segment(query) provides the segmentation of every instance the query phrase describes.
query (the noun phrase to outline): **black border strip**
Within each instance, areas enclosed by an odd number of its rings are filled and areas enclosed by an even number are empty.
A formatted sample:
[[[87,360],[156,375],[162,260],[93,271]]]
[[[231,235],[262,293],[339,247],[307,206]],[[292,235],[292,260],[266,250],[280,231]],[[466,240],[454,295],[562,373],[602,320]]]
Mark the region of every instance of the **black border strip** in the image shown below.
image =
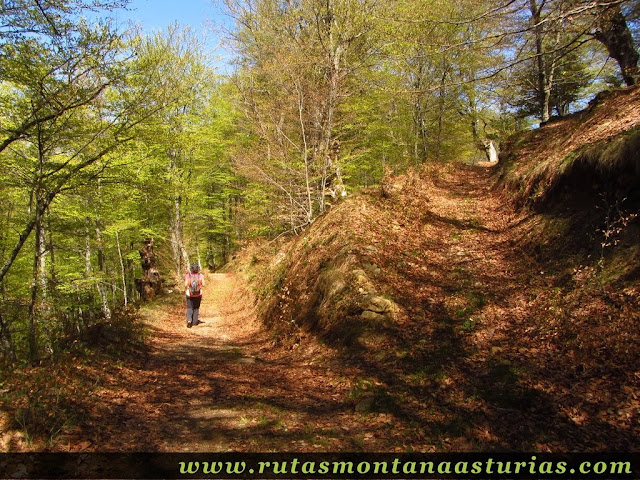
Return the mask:
[[[640,479],[640,453],[592,453],[588,454],[568,453],[397,453],[250,453],[231,452],[225,453],[0,453],[0,479],[188,479],[192,478],[245,479]]]

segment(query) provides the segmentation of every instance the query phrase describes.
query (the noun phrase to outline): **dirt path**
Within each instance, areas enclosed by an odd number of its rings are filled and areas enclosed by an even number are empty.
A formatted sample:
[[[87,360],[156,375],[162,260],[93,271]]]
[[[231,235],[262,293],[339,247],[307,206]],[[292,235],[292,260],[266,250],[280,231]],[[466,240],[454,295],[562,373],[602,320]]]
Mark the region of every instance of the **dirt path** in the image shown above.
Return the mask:
[[[289,350],[277,345],[267,332],[260,329],[232,274],[215,274],[208,277],[201,312],[202,325],[186,329],[183,306],[175,307],[168,313],[154,307],[148,317],[152,340],[151,356],[138,368],[123,367],[121,379],[103,391],[103,413],[112,419],[90,443],[96,450],[209,451],[334,451],[338,450],[405,451],[409,448],[435,448],[433,430],[442,428],[441,414],[433,411],[441,408],[409,393],[417,386],[405,383],[406,375],[414,375],[414,371],[395,371],[385,364],[380,372],[367,371],[375,362],[362,368],[318,346],[316,351]],[[390,281],[407,296],[406,305],[421,305],[422,300],[439,310],[452,290],[459,288],[460,276],[476,278],[487,287],[491,284],[508,285],[513,279],[502,276],[507,269],[497,247],[496,232],[504,229],[507,221],[501,214],[497,198],[491,195],[486,175],[456,173],[441,179],[430,188],[428,218],[414,218],[423,230],[415,234],[413,221],[404,225],[405,231],[388,238],[388,225],[396,226],[396,220],[387,219],[380,232],[382,242],[389,242],[388,259],[380,258]],[[417,338],[433,335],[435,356],[426,360],[432,362],[465,362],[455,351],[447,358],[440,358],[438,352],[448,350],[460,338],[452,330],[445,339],[439,326],[433,333],[426,332],[422,312],[403,328]],[[392,409],[377,410],[366,403],[372,400],[367,392],[370,388],[388,390],[407,401],[398,400],[404,412],[401,416]],[[418,251],[429,261],[414,264],[408,261],[405,269],[396,269],[398,256]],[[444,364],[432,366],[453,379],[455,374]],[[362,230],[374,240],[376,235],[364,225]]]
[[[187,330],[182,307],[177,307],[159,318],[148,319],[152,337],[150,357],[138,367],[123,365],[117,378],[98,391],[99,400],[88,424],[70,443],[72,449],[159,451],[283,451],[356,449],[369,431],[366,418],[356,414],[346,392],[348,382],[340,375],[349,375],[345,367],[274,346],[268,334],[258,328],[255,319],[236,289],[236,280],[233,274],[208,275],[201,310],[202,324]],[[159,310],[155,308],[146,314],[157,316]],[[354,435],[347,434],[353,427]]]

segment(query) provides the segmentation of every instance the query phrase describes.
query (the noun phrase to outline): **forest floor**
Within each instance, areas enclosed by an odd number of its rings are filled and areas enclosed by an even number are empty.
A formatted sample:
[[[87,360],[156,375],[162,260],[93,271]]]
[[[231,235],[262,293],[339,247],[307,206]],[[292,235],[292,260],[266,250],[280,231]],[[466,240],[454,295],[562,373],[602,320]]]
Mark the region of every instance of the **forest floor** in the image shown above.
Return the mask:
[[[250,306],[239,293],[242,289],[235,274],[208,274],[200,314],[200,325],[187,329],[182,303],[159,317],[156,308],[145,310],[144,317],[151,331],[151,350],[143,365],[126,366],[112,382],[97,392],[98,401],[91,415],[94,429],[84,429],[76,439],[66,439],[72,449],[90,434],[90,450],[108,451],[112,450],[213,452],[218,451],[291,451],[353,449],[358,432],[349,440],[345,434],[353,422],[345,422],[343,417],[353,415],[338,387],[345,382],[339,374],[321,365],[314,365],[314,359],[291,356],[290,351],[275,347],[268,332],[260,328]],[[359,422],[362,435],[366,435],[366,418]]]
[[[46,388],[25,388],[29,391],[39,390],[44,398],[61,385],[73,393],[65,397],[65,414],[69,414],[69,405],[74,410],[73,421],[62,427],[54,437],[34,437],[6,429],[0,439],[0,451],[177,451],[200,452],[231,451],[315,451],[360,450],[368,434],[368,421],[362,414],[355,418],[352,406],[345,398],[347,367],[334,368],[275,346],[269,333],[259,327],[250,305],[238,294],[243,290],[234,274],[207,274],[200,316],[201,324],[187,329],[183,303],[161,301],[142,308],[140,312],[148,330],[149,347],[144,354],[127,356],[115,364],[109,364],[103,359],[85,359],[72,368],[52,373],[58,379]],[[25,384],[33,381],[24,375]]]
[[[506,449],[543,450],[637,448],[640,374],[632,369],[608,370],[564,351],[554,337],[552,310],[537,325],[530,317],[563,295],[554,272],[544,271],[511,248],[518,240],[516,227],[527,220],[504,205],[486,168],[455,167],[413,184],[382,207],[361,199],[352,213],[352,228],[360,231],[370,246],[360,245],[381,269],[396,301],[403,306],[406,315],[397,321],[413,346],[392,365],[354,362],[327,343],[314,340],[295,345],[278,342],[274,334],[259,325],[241,277],[233,273],[208,275],[200,316],[203,323],[187,330],[182,302],[174,292],[173,300],[144,307],[140,312],[148,331],[149,346],[143,354],[123,356],[118,362],[97,364],[86,359],[64,371],[49,389],[62,388],[69,420],[45,441],[16,434],[6,414],[0,433],[0,450],[109,451],[377,451]],[[392,408],[376,408],[381,396],[369,396],[370,386],[387,391],[380,404]],[[21,381],[31,382],[28,371]],[[50,401],[58,397],[40,393]],[[83,384],[77,391],[70,386]]]

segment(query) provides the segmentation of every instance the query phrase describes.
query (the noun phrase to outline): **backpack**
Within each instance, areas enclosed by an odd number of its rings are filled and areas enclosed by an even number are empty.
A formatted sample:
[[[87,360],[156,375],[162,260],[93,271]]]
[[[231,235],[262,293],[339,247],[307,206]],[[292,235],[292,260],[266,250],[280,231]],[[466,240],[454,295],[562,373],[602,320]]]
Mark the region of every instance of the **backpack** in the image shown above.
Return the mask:
[[[199,274],[188,274],[190,275],[190,279],[189,292],[191,296],[199,296],[200,294]]]

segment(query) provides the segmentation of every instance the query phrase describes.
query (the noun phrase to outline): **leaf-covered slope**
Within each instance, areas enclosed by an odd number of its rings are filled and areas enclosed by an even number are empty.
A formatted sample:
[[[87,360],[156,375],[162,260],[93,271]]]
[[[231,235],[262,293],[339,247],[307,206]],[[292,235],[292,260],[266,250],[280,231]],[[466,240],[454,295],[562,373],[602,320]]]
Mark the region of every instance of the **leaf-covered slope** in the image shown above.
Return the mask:
[[[586,189],[597,195],[617,192],[620,197],[633,195],[637,199],[640,176],[640,86],[600,93],[590,104],[588,108],[565,118],[556,119],[534,130],[516,135],[510,139],[501,156],[502,164],[500,168],[503,182],[515,196],[516,201],[520,204],[539,205],[566,192],[570,195]]]
[[[340,361],[359,366],[361,377],[352,381],[355,408],[368,415],[393,415],[409,449],[452,450],[505,448],[528,450],[637,449],[638,428],[635,422],[639,378],[635,374],[640,345],[638,287],[632,280],[621,290],[603,288],[595,271],[540,258],[521,241],[539,224],[537,216],[516,212],[492,188],[494,180],[489,170],[442,166],[385,179],[384,187],[359,194],[335,207],[298,238],[253,251],[239,265],[257,290],[260,315],[278,342],[304,346],[322,341]]]

